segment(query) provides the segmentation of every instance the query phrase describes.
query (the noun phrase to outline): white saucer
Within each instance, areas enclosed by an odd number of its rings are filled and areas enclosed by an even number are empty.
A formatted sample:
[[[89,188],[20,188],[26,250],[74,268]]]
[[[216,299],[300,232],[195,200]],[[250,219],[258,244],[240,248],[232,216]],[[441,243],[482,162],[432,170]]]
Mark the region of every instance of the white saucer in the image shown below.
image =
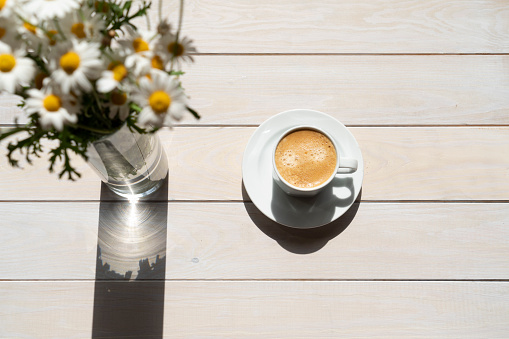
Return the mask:
[[[291,227],[305,229],[325,225],[335,220],[345,213],[352,205],[359,193],[362,185],[364,170],[363,158],[357,142],[353,136],[344,125],[334,118],[326,114],[316,111],[304,109],[299,109],[282,112],[270,118],[260,125],[251,137],[244,152],[242,164],[243,183],[247,193],[256,207],[269,218],[278,223]],[[300,198],[287,196],[272,179],[272,156],[271,152],[281,133],[290,128],[299,125],[312,125],[322,129],[329,133],[338,143],[341,156],[358,159],[358,168],[356,172],[349,174],[338,174],[331,184],[313,198]]]

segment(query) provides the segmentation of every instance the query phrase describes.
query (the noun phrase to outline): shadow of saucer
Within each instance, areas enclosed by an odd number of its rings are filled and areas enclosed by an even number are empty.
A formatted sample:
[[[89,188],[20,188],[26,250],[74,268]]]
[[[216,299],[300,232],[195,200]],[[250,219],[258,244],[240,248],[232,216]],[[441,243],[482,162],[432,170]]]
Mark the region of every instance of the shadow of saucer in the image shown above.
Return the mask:
[[[297,254],[309,254],[317,251],[324,247],[329,241],[339,235],[350,225],[358,211],[361,200],[362,192],[362,187],[355,201],[349,209],[339,218],[322,226],[306,229],[301,229],[285,226],[274,221],[267,217],[251,202],[243,183],[242,184],[242,193],[244,202],[244,206],[249,216],[255,225],[265,234],[276,241],[279,245],[288,251]],[[337,203],[346,204],[343,206],[347,206],[352,203],[354,195],[352,193],[351,198],[343,199],[338,199]]]

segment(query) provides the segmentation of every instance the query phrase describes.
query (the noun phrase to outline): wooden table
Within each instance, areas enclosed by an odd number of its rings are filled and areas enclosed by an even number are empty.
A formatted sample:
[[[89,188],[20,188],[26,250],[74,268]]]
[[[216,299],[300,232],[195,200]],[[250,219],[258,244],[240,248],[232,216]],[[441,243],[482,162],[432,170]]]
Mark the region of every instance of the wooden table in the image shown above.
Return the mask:
[[[509,326],[509,3],[505,0],[464,0],[252,1],[232,0],[228,1],[187,1],[183,33],[193,38],[199,51],[194,64],[185,67],[184,85],[202,119],[197,122],[189,118],[173,129],[159,132],[170,161],[170,177],[154,199],[133,204],[115,198],[81,159],[76,159],[83,178],[76,182],[61,181],[47,171],[47,158],[21,170],[10,169],[4,156],[0,158],[0,338],[341,338],[373,337],[396,338],[508,338]],[[344,216],[329,225],[311,230],[297,230],[276,224],[255,208],[242,186],[241,159],[248,140],[261,123],[279,112],[297,107],[323,111],[344,123],[358,140],[366,164],[362,194]],[[0,115],[3,127],[18,113],[13,99],[2,95]],[[165,1],[164,10],[175,21],[178,1]]]

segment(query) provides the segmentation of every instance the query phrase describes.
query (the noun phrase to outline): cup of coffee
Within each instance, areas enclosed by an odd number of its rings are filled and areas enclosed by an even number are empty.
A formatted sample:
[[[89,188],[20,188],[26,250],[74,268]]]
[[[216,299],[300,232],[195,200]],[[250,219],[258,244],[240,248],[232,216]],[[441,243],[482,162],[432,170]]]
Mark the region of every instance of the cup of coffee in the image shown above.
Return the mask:
[[[295,196],[314,196],[331,182],[337,173],[351,173],[357,170],[358,163],[356,159],[340,156],[338,146],[335,140],[325,131],[316,127],[310,126],[297,126],[285,131],[277,141],[272,153],[273,171],[273,177],[275,181],[285,193]]]

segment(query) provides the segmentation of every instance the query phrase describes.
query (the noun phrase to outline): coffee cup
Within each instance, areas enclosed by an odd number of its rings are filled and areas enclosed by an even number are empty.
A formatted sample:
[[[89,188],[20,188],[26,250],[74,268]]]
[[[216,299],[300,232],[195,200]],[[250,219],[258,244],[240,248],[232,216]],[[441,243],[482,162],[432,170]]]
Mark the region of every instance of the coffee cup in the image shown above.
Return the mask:
[[[272,151],[273,175],[274,180],[285,193],[294,196],[314,196],[329,185],[338,173],[354,173],[359,165],[356,159],[340,156],[338,144],[335,139],[322,129],[314,126],[303,125],[290,128],[281,134]]]

